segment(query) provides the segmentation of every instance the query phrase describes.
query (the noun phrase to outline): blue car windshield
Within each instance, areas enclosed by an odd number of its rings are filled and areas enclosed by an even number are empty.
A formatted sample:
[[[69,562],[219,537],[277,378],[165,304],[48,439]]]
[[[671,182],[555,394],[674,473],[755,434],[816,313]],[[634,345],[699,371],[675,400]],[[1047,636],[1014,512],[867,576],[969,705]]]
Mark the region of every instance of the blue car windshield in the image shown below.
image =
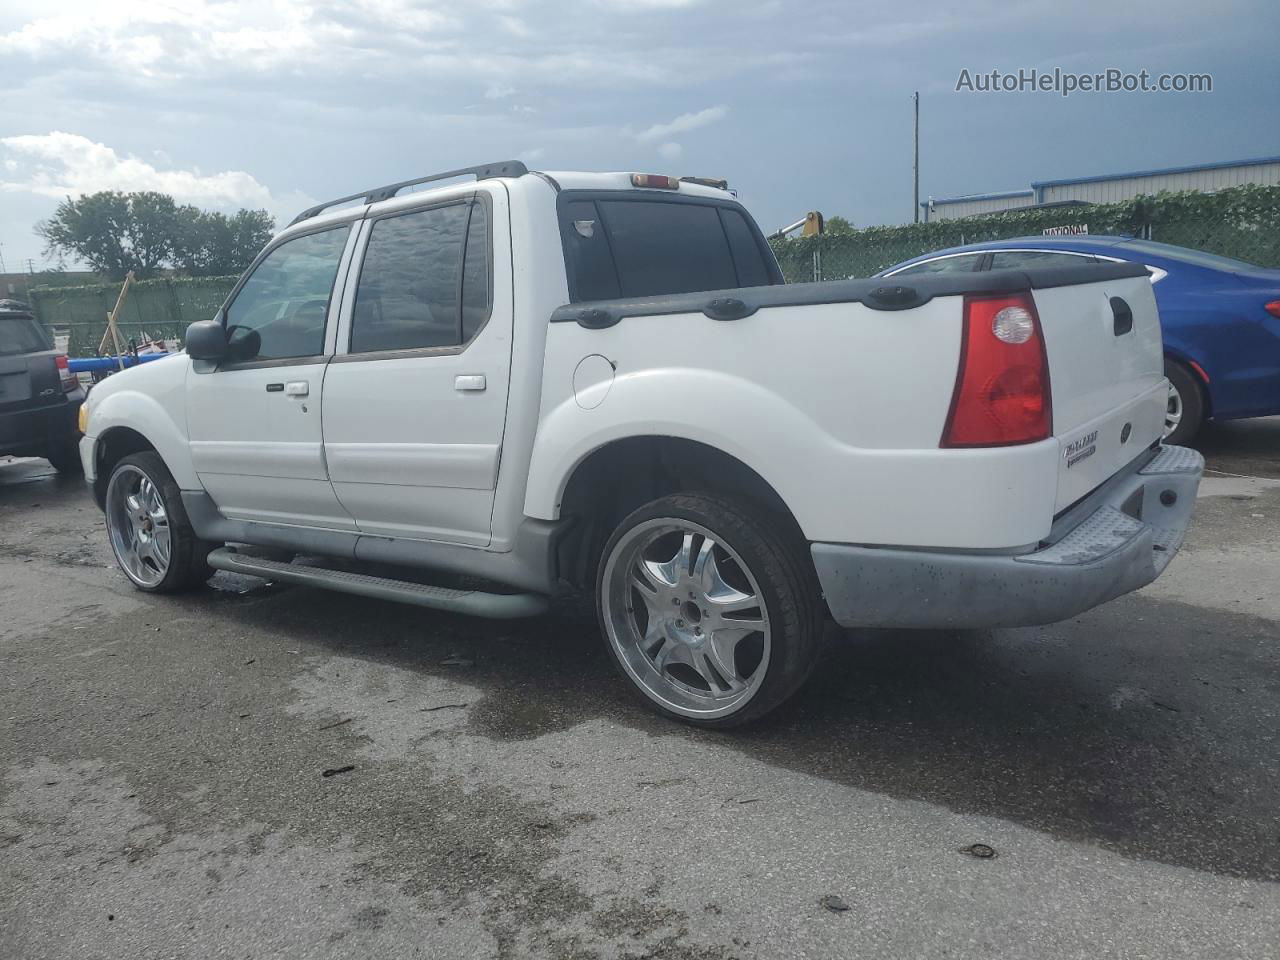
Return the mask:
[[[1117,249],[1142,252],[1211,269],[1233,272],[1244,270],[1248,271],[1257,269],[1258,264],[1174,245],[1144,240],[1129,240],[1117,246]]]

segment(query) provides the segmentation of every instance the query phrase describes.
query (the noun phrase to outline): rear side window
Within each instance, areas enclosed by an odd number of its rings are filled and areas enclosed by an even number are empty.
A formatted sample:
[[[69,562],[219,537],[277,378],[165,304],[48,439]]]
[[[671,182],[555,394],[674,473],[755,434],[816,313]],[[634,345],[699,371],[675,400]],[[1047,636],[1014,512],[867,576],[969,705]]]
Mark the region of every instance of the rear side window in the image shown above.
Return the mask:
[[[1028,268],[1037,267],[1057,267],[1078,266],[1097,262],[1092,256],[1061,252],[1024,250],[1022,251],[999,251],[992,254],[991,270]]]
[[[974,271],[983,255],[982,253],[960,255],[944,257],[915,264],[904,269],[895,272],[890,276],[921,275],[967,272]]]
[[[562,208],[562,230],[572,297],[575,302],[684,293],[770,284],[773,279],[759,241],[745,216],[737,209],[716,204],[650,200],[600,198],[567,201]]]
[[[768,270],[755,236],[742,213],[736,210],[721,208],[719,212],[737,270],[737,286],[743,287],[768,285],[770,281]]]
[[[32,317],[19,315],[15,316],[0,317],[0,356],[11,356],[46,351],[52,349],[52,344],[42,325]]]
[[[459,346],[474,336],[488,316],[490,295],[487,216],[483,204],[462,202],[377,220],[373,225],[357,287],[349,352],[353,353]]]

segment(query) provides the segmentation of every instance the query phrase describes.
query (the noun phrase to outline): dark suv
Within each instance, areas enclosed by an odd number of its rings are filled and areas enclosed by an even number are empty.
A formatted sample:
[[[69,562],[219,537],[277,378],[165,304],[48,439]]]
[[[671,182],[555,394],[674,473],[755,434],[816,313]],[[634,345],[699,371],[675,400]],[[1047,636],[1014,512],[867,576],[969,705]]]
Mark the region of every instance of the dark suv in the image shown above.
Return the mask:
[[[81,468],[78,450],[78,414],[85,395],[75,376],[69,369],[66,355],[57,353],[51,337],[26,304],[12,300],[0,300],[0,455],[46,457],[59,472],[75,472]]]

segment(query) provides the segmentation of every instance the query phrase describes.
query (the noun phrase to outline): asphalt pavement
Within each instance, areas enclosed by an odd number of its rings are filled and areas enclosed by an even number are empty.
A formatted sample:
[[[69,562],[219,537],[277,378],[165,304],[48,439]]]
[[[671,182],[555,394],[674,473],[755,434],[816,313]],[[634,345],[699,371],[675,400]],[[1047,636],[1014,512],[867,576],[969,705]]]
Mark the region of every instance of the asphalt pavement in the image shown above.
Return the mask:
[[[1280,418],[1212,427],[1202,445],[1211,462],[1188,543],[1164,577],[1143,591],[1052,627],[984,632],[831,632],[823,665],[795,701],[759,725],[733,734],[695,731],[648,714],[613,673],[591,619],[570,605],[534,622],[493,623],[219,573],[207,590],[177,599],[135,593],[112,563],[100,515],[77,480],[59,479],[43,461],[0,462],[0,959],[113,958],[730,958],[1277,958],[1280,954]]]

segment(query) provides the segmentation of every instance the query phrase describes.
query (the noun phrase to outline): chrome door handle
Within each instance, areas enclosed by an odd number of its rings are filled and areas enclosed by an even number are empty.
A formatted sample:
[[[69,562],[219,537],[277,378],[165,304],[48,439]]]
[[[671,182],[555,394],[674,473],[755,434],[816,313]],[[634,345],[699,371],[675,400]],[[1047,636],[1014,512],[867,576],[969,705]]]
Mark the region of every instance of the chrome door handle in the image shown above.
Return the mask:
[[[462,392],[478,392],[486,390],[487,384],[485,375],[459,375],[455,377],[455,390]]]
[[[309,383],[306,381],[290,381],[285,384],[285,395],[293,397],[304,397],[309,395]]]

